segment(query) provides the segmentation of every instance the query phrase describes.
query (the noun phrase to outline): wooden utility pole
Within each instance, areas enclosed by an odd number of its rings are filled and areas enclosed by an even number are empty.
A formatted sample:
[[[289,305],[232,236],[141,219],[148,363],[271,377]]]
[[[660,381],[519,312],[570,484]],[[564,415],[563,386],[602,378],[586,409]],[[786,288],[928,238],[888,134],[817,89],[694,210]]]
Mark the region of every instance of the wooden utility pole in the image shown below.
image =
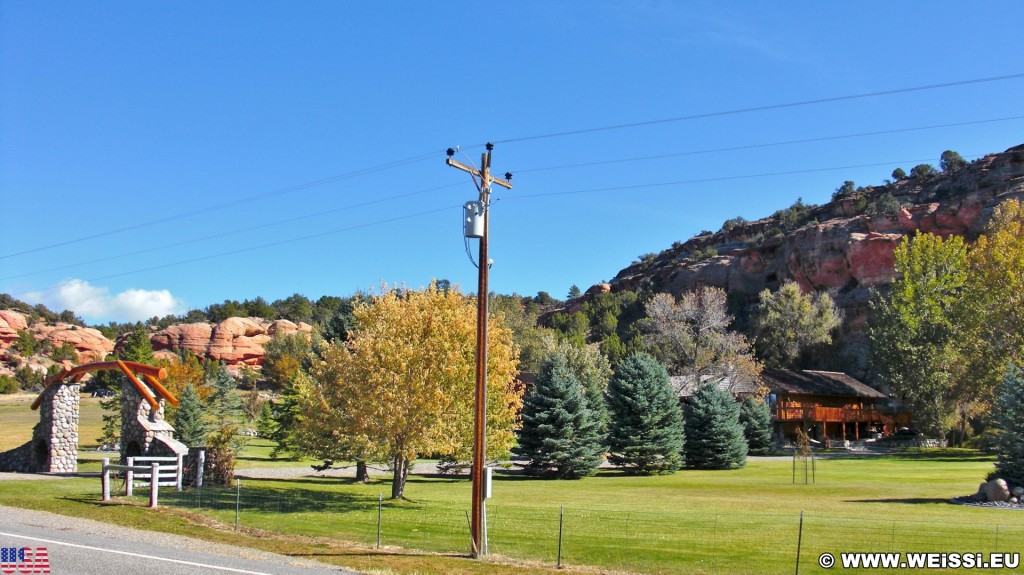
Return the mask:
[[[471,523],[472,555],[476,558],[486,554],[484,490],[485,432],[486,408],[487,355],[488,280],[489,262],[488,256],[489,208],[490,185],[495,184],[510,190],[513,185],[508,181],[512,174],[506,173],[504,180],[490,175],[491,155],[493,144],[487,142],[486,150],[482,155],[480,170],[452,159],[454,151],[449,149],[448,165],[470,173],[475,181],[479,178],[479,199],[483,213],[483,233],[480,239],[479,255],[477,338],[477,348],[472,475],[472,512]]]

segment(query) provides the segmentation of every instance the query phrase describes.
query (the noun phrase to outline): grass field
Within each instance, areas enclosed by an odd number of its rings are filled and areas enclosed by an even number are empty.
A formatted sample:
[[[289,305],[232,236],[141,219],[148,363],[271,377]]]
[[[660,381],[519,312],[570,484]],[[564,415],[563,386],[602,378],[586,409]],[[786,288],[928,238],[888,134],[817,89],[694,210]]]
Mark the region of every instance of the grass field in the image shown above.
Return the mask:
[[[385,477],[364,486],[336,479],[310,477],[284,480],[242,481],[239,500],[234,489],[160,493],[162,502],[177,508],[154,513],[136,507],[146,497],[112,506],[98,505],[99,482],[96,478],[38,482],[0,482],[0,502],[167,530],[189,531],[188,524],[206,517],[220,525],[233,526],[237,502],[242,529],[257,530],[261,537],[238,535],[246,543],[266,547],[290,542],[341,565],[400,573],[486,573],[544,571],[557,560],[560,509],[565,508],[561,559],[565,565],[648,573],[790,573],[794,570],[802,510],[801,571],[805,573],[824,572],[816,562],[819,553],[914,551],[978,552],[1019,551],[1024,537],[1024,512],[948,505],[948,498],[973,492],[992,465],[990,457],[967,451],[941,450],[887,456],[817,460],[815,484],[793,484],[790,459],[753,460],[744,470],[724,472],[686,471],[663,477],[628,477],[612,470],[580,481],[546,481],[499,473],[488,508],[491,552],[514,561],[512,565],[472,562],[437,553],[461,553],[468,548],[466,520],[470,487],[465,479],[413,476],[407,489],[408,501],[384,502],[381,512],[384,555],[375,552],[378,494],[389,491]],[[235,537],[222,530],[211,530],[209,537]],[[419,554],[394,553],[396,548],[424,550]]]
[[[554,573],[561,530],[561,563],[573,569],[653,573],[793,573],[799,540],[802,573],[825,572],[816,563],[822,552],[1020,552],[1024,538],[1024,512],[949,505],[948,499],[973,492],[992,466],[992,457],[971,451],[929,450],[882,456],[863,456],[816,460],[814,484],[793,483],[793,461],[783,458],[752,460],[745,469],[725,472],[684,471],[668,477],[631,477],[612,470],[578,481],[544,481],[503,472],[496,476],[493,499],[488,501],[489,543],[495,558],[482,563],[461,557],[468,548],[467,513],[471,487],[466,479],[412,475],[404,501],[384,501],[380,509],[382,550],[376,550],[379,494],[390,491],[387,476],[365,484],[316,476],[274,480],[244,480],[239,488],[161,492],[162,511],[144,510],[145,489],[139,498],[108,505],[99,504],[99,481],[96,477],[45,481],[0,481],[0,504],[15,505],[259,547],[309,555],[341,565],[383,573]],[[34,395],[0,396],[0,451],[27,442],[39,415],[28,408]],[[81,472],[97,472],[104,454],[94,450],[102,419],[97,398],[82,398],[79,464]],[[252,438],[238,458],[239,468],[305,466],[309,461],[269,458],[271,442]],[[234,533],[236,507],[242,530]]]

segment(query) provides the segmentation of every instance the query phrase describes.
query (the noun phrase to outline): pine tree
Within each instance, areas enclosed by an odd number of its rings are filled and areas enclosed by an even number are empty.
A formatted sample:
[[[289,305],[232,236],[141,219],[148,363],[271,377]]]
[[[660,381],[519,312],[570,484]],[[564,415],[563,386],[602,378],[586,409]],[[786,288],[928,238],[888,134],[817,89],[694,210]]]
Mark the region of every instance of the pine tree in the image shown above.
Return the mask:
[[[195,388],[189,383],[182,391],[179,398],[179,405],[173,416],[173,422],[177,436],[181,442],[190,447],[204,445],[209,431],[209,427],[206,417],[206,413],[199,395]]]
[[[774,439],[770,411],[764,402],[749,397],[744,399],[740,406],[740,415],[739,419],[744,429],[744,434],[748,448],[748,455],[771,455],[774,451]]]
[[[220,363],[218,367],[207,382],[207,386],[212,390],[207,399],[208,409],[215,422],[218,426],[237,425],[241,417],[243,409],[242,401],[237,392],[237,383],[224,364]]]
[[[564,355],[555,353],[545,362],[537,376],[534,386],[524,398],[521,427],[518,433],[519,445],[517,451],[529,459],[528,473],[573,479],[593,474],[602,461],[605,448],[599,429],[599,423],[587,407],[587,403],[581,391],[581,384],[571,370]]]
[[[125,376],[117,372],[111,371],[97,373],[96,386],[113,391],[113,395],[101,400],[100,407],[105,412],[103,416],[102,437],[97,440],[102,444],[112,446],[120,442],[120,435],[122,423],[121,412],[121,389]],[[117,359],[151,365],[155,363],[154,351],[149,338],[149,329],[140,323],[127,335],[121,349],[107,360]]]
[[[683,420],[677,394],[672,389],[666,369],[647,353],[632,354],[618,364],[608,387],[607,399],[610,413],[610,462],[616,465],[626,467],[629,471],[640,474],[673,473],[682,465],[682,450],[684,441]]]
[[[726,469],[742,467],[746,464],[747,446],[743,433],[743,428],[739,421],[739,405],[730,394],[720,389],[715,381],[701,386],[692,397],[684,418],[685,439],[684,450],[687,467],[699,469]]]
[[[1011,363],[999,388],[994,410],[995,419],[999,430],[997,447],[998,451],[996,467],[996,474],[1014,486],[1024,486],[1024,369]]]

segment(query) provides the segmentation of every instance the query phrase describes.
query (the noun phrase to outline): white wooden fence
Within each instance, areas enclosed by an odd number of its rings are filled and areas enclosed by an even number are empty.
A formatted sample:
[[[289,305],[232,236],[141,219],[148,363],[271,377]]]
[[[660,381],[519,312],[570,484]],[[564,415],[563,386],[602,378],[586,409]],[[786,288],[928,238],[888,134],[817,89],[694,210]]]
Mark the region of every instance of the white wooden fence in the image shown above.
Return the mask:
[[[105,503],[110,501],[110,471],[125,471],[125,484],[126,496],[131,496],[137,479],[147,479],[145,483],[139,482],[138,486],[144,486],[148,483],[150,490],[150,508],[158,508],[158,494],[160,486],[174,486],[178,491],[182,491],[182,473],[183,467],[182,454],[175,457],[131,457],[127,458],[128,465],[111,465],[106,458],[102,460],[102,499]],[[160,465],[160,461],[169,462],[175,462],[175,465]]]

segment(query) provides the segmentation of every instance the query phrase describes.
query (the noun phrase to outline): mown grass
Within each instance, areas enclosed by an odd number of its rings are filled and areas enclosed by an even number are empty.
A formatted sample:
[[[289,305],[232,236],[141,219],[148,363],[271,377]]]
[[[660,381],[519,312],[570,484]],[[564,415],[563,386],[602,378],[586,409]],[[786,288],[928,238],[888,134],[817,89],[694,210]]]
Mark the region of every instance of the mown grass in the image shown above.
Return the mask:
[[[947,499],[973,492],[993,464],[990,457],[967,451],[936,450],[888,456],[817,460],[814,484],[793,483],[791,459],[752,460],[744,470],[721,472],[684,471],[667,477],[629,477],[613,470],[579,481],[546,481],[499,473],[488,508],[491,552],[537,567],[536,561],[552,565],[557,559],[560,509],[564,508],[562,562],[569,565],[652,573],[790,573],[794,568],[801,510],[803,522],[801,573],[821,572],[815,564],[820,552],[865,551],[923,551],[972,552],[1017,551],[1024,534],[1024,512],[950,505]],[[234,489],[160,493],[163,502],[232,526],[237,502],[242,528],[282,534],[285,540],[311,541],[321,545],[349,542],[333,552],[338,563],[366,569],[368,564],[353,564],[353,548],[365,559],[376,539],[378,495],[389,491],[386,476],[365,485],[337,479],[309,477],[284,480],[243,480],[238,501]],[[383,545],[458,554],[468,549],[467,515],[470,486],[466,479],[411,476],[405,501],[384,501],[381,511]],[[172,516],[171,527],[187,521],[170,509],[154,515],[133,507],[98,506],[98,479],[34,483],[30,498],[18,498],[20,482],[0,482],[0,503],[16,504],[115,521],[124,513],[129,521],[151,523],[154,516]],[[398,572],[442,573],[470,569],[503,569],[511,567],[469,562],[450,556],[417,555],[414,563],[404,554],[395,564],[374,554],[374,564]]]

